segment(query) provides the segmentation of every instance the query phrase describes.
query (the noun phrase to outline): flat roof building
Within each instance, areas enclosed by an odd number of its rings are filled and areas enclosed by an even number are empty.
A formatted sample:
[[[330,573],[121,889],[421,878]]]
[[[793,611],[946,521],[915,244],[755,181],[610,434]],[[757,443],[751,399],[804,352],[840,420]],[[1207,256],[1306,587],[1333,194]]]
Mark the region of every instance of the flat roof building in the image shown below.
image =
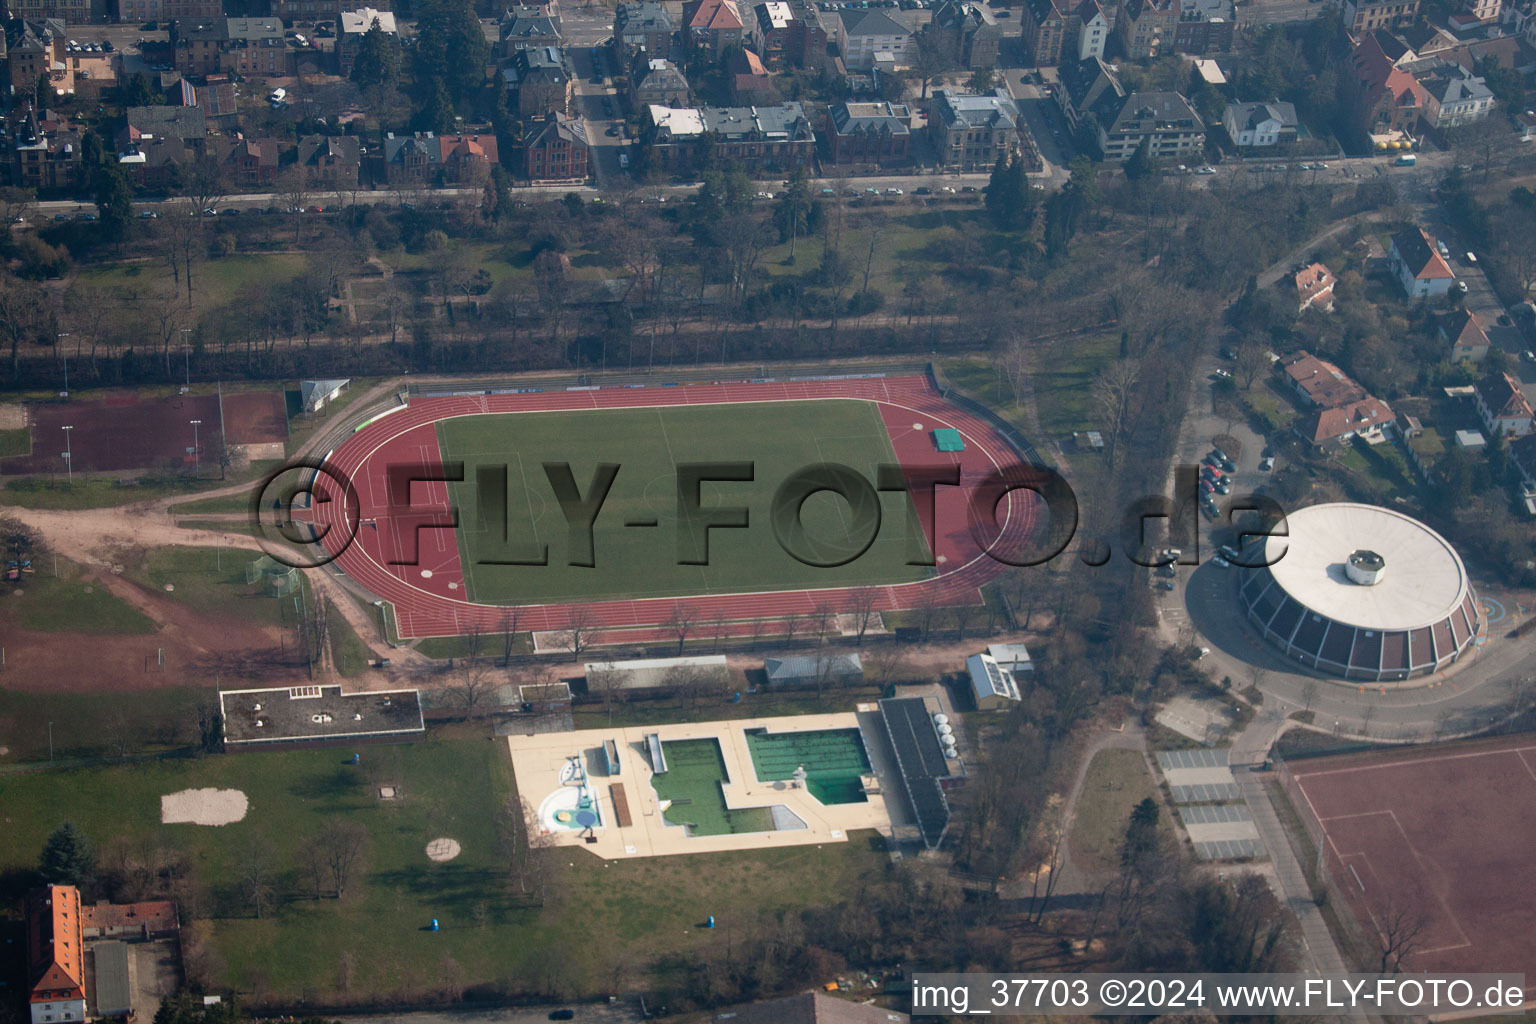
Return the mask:
[[[418,690],[368,691],[346,694],[339,685],[219,691],[226,749],[285,743],[300,744],[340,743],[362,740],[408,740],[421,737],[425,731],[420,698]]]

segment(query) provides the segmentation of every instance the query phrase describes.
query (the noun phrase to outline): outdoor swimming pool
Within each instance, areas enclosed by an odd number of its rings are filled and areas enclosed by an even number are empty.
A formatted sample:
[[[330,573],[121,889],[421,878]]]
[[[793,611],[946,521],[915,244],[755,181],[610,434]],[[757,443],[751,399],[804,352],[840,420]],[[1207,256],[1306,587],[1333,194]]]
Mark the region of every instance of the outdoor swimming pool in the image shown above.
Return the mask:
[[[651,776],[652,785],[661,800],[671,802],[663,809],[663,816],[668,823],[688,827],[690,835],[700,836],[772,831],[776,829],[772,811],[767,807],[730,809],[726,805],[721,785],[728,777],[718,740],[713,739],[663,741],[667,772]]]
[[[858,729],[845,729],[775,733],[760,729],[748,729],[746,738],[755,771],[760,781],[790,780],[797,767],[803,765],[806,772],[806,790],[824,805],[859,803],[868,802],[859,776],[870,774],[872,770],[862,737]]]

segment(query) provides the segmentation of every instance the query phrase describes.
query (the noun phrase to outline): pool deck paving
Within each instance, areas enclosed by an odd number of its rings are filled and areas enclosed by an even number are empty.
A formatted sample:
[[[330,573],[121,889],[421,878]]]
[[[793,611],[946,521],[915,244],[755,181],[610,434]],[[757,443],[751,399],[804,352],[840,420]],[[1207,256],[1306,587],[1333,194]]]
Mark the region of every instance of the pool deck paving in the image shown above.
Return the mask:
[[[578,846],[606,859],[720,852],[848,841],[849,831],[875,829],[888,836],[909,817],[899,794],[901,784],[876,715],[863,710],[853,712],[655,726],[599,728],[571,732],[508,735],[508,747],[522,799],[535,808],[562,786],[561,772],[570,756],[581,754],[585,764],[604,763],[600,752],[605,740],[614,739],[619,751],[619,773],[610,776],[593,773],[587,780],[588,792],[599,804],[602,824],[592,830],[593,842],[577,830],[553,829],[544,833],[558,845]],[[665,822],[654,787],[645,736],[657,733],[662,743],[708,738],[718,740],[728,779],[721,787],[729,809],[782,805],[804,822],[806,828],[690,837],[682,827]],[[772,733],[862,728],[880,793],[868,793],[866,802],[826,805],[788,781],[758,781],[745,735],[748,729],[765,729]],[[622,784],[631,823],[625,827],[614,803],[612,783]]]

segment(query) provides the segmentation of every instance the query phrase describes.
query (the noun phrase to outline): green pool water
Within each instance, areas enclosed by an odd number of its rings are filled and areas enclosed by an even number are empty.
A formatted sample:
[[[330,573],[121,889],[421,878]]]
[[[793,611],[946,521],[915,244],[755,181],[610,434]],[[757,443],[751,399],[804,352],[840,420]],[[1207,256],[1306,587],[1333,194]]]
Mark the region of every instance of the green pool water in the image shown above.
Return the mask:
[[[816,731],[774,733],[749,729],[746,737],[755,772],[761,782],[791,779],[797,766],[804,765],[807,774],[806,787],[812,796],[825,805],[868,802],[859,777],[872,771],[858,729],[837,729]]]
[[[771,831],[775,829],[771,813],[766,807],[735,809],[727,808],[721,786],[728,777],[718,742],[715,738],[662,742],[668,771],[652,777],[652,785],[661,799],[674,801],[662,815],[670,824],[690,826],[690,834],[700,836]]]

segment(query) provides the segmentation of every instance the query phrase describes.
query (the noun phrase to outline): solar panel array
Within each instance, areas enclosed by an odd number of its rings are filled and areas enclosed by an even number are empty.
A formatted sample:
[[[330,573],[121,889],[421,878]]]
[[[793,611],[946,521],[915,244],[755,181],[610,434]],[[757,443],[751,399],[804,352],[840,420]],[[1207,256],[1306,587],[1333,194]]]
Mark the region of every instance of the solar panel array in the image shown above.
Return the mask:
[[[1263,847],[1256,839],[1239,839],[1192,843],[1197,859],[1206,860],[1222,860],[1255,857],[1263,855]]]
[[[983,661],[994,694],[1006,697],[1010,695],[1010,691],[1005,682],[1002,671],[998,665],[990,661]]]
[[[1186,804],[1234,801],[1242,798],[1238,785],[1234,782],[1187,785],[1170,785],[1175,804]]]
[[[1190,825],[1247,822],[1252,820],[1246,804],[1217,804],[1213,805],[1197,805],[1178,807],[1178,814],[1186,826]]]
[[[1200,768],[1225,767],[1229,765],[1229,751],[1224,749],[1178,750],[1157,752],[1156,756],[1160,768],[1164,771],[1177,768]]]
[[[950,810],[938,780],[949,775],[946,761],[925,702],[919,698],[893,698],[880,701],[881,712],[924,843],[930,850],[940,843],[949,822]]]

